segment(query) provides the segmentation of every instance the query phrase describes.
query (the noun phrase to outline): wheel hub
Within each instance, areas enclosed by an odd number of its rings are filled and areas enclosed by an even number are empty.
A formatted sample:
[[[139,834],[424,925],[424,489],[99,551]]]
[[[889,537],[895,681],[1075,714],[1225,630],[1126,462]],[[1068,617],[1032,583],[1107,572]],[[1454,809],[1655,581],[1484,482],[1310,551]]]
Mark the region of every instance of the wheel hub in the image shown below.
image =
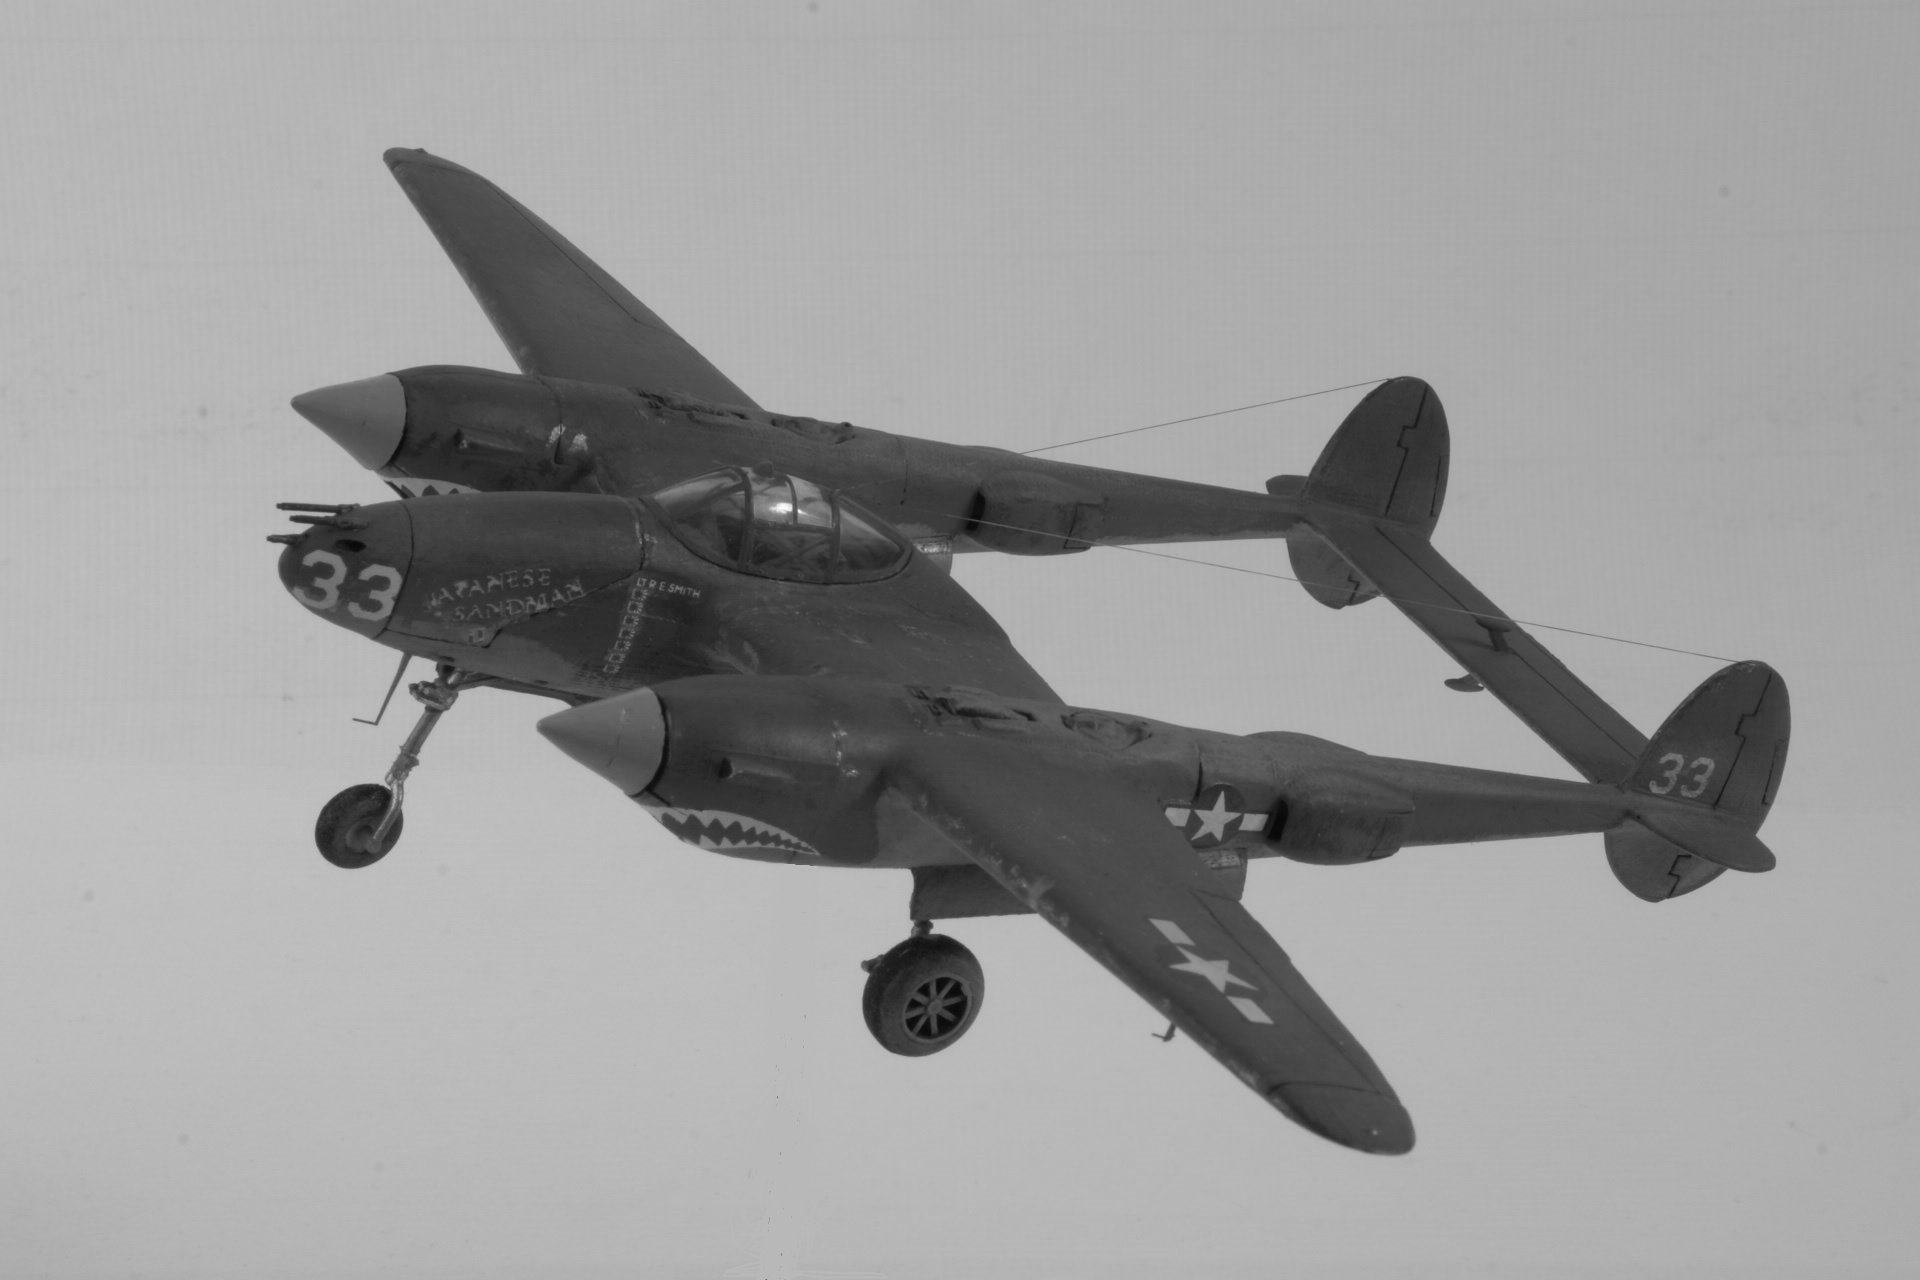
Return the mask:
[[[957,976],[941,975],[922,982],[908,996],[903,1015],[903,1023],[908,1034],[917,1040],[935,1043],[951,1034],[965,1020],[971,1004],[971,998],[964,982]]]

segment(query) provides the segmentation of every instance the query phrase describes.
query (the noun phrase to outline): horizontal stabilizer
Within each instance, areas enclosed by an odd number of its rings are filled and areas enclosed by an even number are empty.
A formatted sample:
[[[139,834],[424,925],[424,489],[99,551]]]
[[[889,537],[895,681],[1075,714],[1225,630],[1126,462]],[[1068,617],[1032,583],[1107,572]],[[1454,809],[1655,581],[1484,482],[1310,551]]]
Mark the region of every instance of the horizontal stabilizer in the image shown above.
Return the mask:
[[[1336,509],[1308,505],[1302,514],[1339,554],[1588,780],[1614,785],[1628,777],[1647,739],[1535,638],[1454,568],[1422,534],[1384,521],[1344,515]]]

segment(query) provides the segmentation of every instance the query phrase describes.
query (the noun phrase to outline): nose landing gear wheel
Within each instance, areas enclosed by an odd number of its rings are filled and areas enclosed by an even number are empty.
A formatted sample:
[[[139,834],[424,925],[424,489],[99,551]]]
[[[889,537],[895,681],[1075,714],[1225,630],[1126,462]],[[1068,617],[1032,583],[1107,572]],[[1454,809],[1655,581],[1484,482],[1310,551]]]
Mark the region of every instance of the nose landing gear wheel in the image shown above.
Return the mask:
[[[358,784],[339,792],[322,809],[315,827],[315,839],[322,856],[333,865],[347,869],[359,869],[377,862],[398,842],[405,814],[396,814],[384,833],[379,831],[393,798],[389,788],[378,784]]]
[[[409,687],[409,694],[424,707],[421,715],[404,741],[383,784],[362,784],[347,788],[333,797],[322,810],[314,830],[317,847],[328,862],[345,869],[360,869],[379,861],[398,841],[402,830],[405,781],[419,762],[424,743],[441,716],[450,710],[462,689],[489,682],[491,677],[469,675],[443,662],[433,682],[418,682]]]
[[[884,1049],[906,1056],[924,1056],[948,1047],[963,1035],[978,1014],[984,990],[982,968],[969,950],[952,938],[930,934],[910,938],[865,965],[869,974],[864,993],[863,1010],[868,1028]]]

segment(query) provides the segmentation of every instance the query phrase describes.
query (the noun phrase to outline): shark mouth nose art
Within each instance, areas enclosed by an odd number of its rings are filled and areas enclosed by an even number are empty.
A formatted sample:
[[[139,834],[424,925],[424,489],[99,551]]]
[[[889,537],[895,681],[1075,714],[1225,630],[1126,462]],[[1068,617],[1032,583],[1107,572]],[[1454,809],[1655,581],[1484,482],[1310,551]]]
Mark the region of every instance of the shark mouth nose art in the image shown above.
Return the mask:
[[[767,849],[813,857],[820,856],[817,849],[792,834],[754,818],[722,810],[676,808],[662,804],[648,797],[636,797],[644,808],[678,839],[706,850],[724,852],[747,849]]]

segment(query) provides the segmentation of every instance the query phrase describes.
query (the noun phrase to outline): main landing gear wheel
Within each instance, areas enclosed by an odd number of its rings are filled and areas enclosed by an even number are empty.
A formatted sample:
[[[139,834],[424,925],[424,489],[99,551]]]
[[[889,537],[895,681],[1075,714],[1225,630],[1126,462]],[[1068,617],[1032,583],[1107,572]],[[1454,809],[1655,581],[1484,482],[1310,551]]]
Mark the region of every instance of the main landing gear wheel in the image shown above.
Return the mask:
[[[862,1005],[867,1025],[878,1042],[890,1052],[907,1056],[924,1056],[948,1047],[963,1035],[978,1014],[985,988],[980,963],[966,947],[949,937],[920,932],[863,966],[869,972]]]
[[[340,791],[322,808],[315,830],[316,843],[323,857],[333,865],[347,869],[359,869],[377,862],[398,842],[405,816],[397,812],[384,833],[379,830],[394,798],[388,787],[377,784],[359,784]]]

